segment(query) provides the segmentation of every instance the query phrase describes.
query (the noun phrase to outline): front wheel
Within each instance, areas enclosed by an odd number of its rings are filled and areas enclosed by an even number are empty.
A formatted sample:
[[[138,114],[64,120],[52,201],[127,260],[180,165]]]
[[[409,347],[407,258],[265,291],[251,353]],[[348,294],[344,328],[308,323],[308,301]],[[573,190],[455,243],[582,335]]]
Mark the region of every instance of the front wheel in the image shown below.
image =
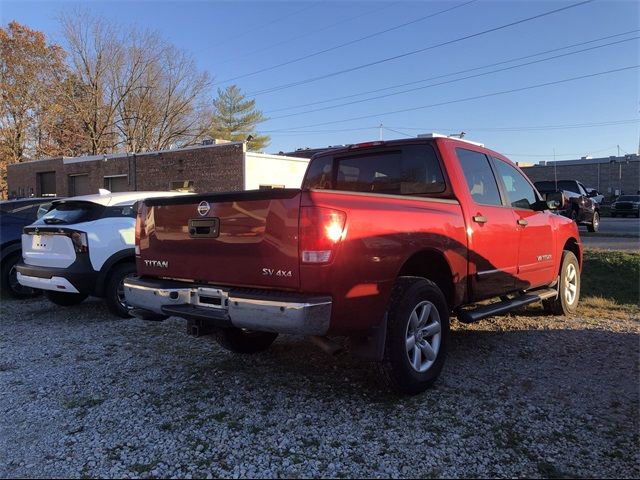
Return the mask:
[[[429,280],[419,277],[400,277],[394,286],[387,312],[387,333],[383,359],[379,364],[379,374],[384,383],[391,389],[399,393],[415,395],[422,392],[431,386],[437,379],[443,367],[448,346],[449,324],[448,308],[443,294],[436,284]]]
[[[580,294],[580,269],[578,261],[573,252],[565,250],[562,256],[561,268],[559,277],[558,290],[558,296],[554,299],[543,301],[543,305],[548,312],[557,315],[571,315],[576,313]]]
[[[277,333],[261,332],[232,327],[230,328],[221,328],[215,335],[217,342],[224,348],[236,353],[255,353],[263,351],[269,348],[271,344],[275,341],[278,335]]]
[[[600,218],[599,214],[596,210],[593,214],[591,222],[587,227],[588,231],[591,232],[596,232],[599,230],[599,226]]]
[[[52,302],[57,305],[62,306],[71,306],[79,304],[89,296],[87,294],[75,293],[70,293],[50,291],[45,291],[45,296]]]
[[[126,303],[124,289],[124,279],[136,275],[136,266],[132,263],[123,263],[113,267],[106,283],[104,293],[107,306],[111,313],[122,318],[132,318],[129,307]]]

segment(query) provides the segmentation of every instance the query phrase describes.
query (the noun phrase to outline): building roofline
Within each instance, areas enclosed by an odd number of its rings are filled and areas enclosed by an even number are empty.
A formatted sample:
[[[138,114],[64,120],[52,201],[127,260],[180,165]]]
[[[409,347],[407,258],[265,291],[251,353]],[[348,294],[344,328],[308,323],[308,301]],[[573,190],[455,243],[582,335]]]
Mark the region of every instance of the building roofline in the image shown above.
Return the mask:
[[[277,160],[283,160],[294,161],[304,163],[308,163],[310,159],[309,158],[288,156],[275,154],[268,154],[264,153],[252,152],[249,151],[245,153],[248,157],[249,155],[263,158]]]
[[[160,150],[131,153],[132,152],[106,154],[76,157],[63,157],[63,164],[70,164],[91,161],[95,161],[129,157],[135,155],[138,157],[149,155],[157,155],[165,153],[179,152],[184,151],[230,146],[237,145],[244,145],[245,142],[231,142],[227,143],[206,145],[194,145],[181,148]]]

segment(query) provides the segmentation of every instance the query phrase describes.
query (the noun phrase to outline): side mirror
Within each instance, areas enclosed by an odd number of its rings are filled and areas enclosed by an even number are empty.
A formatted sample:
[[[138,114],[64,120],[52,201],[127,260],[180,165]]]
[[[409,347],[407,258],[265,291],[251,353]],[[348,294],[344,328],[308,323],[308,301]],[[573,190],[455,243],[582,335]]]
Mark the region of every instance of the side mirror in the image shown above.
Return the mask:
[[[593,198],[591,197],[596,197],[598,194],[598,192],[596,191],[592,191],[588,193],[587,196],[588,197]]]
[[[568,200],[564,193],[560,192],[554,192],[546,194],[546,200],[547,208],[551,210],[564,210],[568,205]]]

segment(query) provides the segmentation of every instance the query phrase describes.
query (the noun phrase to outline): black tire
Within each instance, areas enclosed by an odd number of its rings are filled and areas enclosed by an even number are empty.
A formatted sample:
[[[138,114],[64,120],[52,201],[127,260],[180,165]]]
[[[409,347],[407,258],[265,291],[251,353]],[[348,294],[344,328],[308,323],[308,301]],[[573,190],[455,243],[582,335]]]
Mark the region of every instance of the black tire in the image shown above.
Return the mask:
[[[45,296],[52,302],[57,305],[62,306],[71,306],[79,304],[85,300],[88,296],[87,294],[75,293],[70,293],[51,291],[45,291]]]
[[[594,211],[590,224],[586,225],[589,232],[596,232],[599,230],[600,218],[599,213],[598,211]]]
[[[557,298],[543,301],[543,305],[546,311],[555,315],[572,315],[576,313],[580,295],[580,270],[578,260],[572,251],[563,251],[560,271],[559,276],[559,282],[557,286],[558,292]],[[571,267],[575,272],[575,295],[572,301],[569,301],[567,294],[567,283],[571,283],[568,278]]]
[[[15,267],[21,260],[21,256],[20,252],[10,255],[2,261],[0,276],[0,289],[3,297],[19,299],[29,298],[37,295],[40,291],[32,288],[23,286],[18,283]]]
[[[112,268],[108,275],[104,290],[105,301],[110,312],[122,318],[130,318],[133,316],[130,311],[124,300],[124,292],[123,283],[126,278],[136,274],[136,267],[134,263],[127,262],[118,264]]]
[[[218,343],[224,348],[232,352],[248,354],[260,352],[269,348],[271,344],[275,341],[278,335],[277,333],[252,331],[231,327],[233,328],[222,328],[217,331],[215,337]]]
[[[449,330],[449,311],[444,295],[435,283],[421,277],[399,277],[395,283],[387,312],[387,332],[383,360],[377,365],[381,380],[392,390],[398,393],[414,395],[423,392],[436,381],[444,365],[448,346]],[[412,327],[411,318],[414,312],[422,312],[421,308],[430,307],[429,316],[420,333],[413,336],[414,348],[410,349],[409,342]],[[412,366],[419,343],[428,344],[431,354],[435,354],[435,359],[429,359],[422,349],[418,356],[420,360],[424,354],[426,370],[422,372]],[[439,322],[440,326],[439,332],[431,336],[431,344],[426,339],[429,335],[422,336],[425,330]],[[410,351],[414,351],[413,360],[409,359]],[[435,341],[439,342],[436,350]],[[413,331],[419,331],[419,327]],[[437,313],[437,317],[432,318]]]

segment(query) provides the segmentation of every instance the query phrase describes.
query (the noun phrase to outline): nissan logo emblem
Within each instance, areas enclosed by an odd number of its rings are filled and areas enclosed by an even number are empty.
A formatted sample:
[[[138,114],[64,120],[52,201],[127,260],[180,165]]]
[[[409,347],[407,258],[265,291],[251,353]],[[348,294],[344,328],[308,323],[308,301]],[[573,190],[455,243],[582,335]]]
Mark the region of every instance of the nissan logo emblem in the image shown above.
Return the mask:
[[[200,216],[206,216],[210,210],[210,207],[208,203],[209,202],[203,201],[198,205],[197,209],[197,213],[198,212]]]

